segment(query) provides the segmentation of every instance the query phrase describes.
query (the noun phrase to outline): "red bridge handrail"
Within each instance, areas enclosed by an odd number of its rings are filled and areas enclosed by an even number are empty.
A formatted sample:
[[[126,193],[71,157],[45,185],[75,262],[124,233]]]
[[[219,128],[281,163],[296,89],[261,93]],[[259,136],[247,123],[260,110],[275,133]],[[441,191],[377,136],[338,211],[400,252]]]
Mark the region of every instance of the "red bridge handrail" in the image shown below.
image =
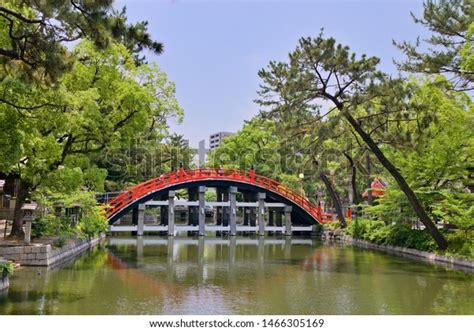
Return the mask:
[[[235,181],[255,185],[276,193],[291,201],[300,207],[313,217],[313,218],[322,224],[324,220],[320,207],[310,201],[299,193],[276,181],[267,177],[256,174],[253,170],[245,171],[233,169],[214,168],[185,169],[181,168],[176,171],[170,172],[137,185],[111,199],[108,203],[107,216],[108,219],[133,202],[151,193],[170,186],[178,184],[209,179],[221,179]]]

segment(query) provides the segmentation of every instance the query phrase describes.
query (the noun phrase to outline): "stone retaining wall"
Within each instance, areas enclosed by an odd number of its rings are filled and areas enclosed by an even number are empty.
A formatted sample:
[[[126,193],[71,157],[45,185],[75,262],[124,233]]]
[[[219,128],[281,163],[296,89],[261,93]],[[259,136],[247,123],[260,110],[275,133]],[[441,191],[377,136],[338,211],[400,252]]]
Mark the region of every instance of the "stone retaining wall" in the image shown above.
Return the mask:
[[[46,245],[38,245],[20,246],[4,247],[0,253],[5,259],[10,260],[25,266],[50,266],[61,262],[73,257],[98,244],[105,235],[102,235],[91,239],[83,240],[77,240],[60,248],[54,249],[50,244]]]
[[[347,236],[342,236],[341,239],[343,241],[354,245],[355,246],[372,249],[386,252],[390,252],[405,255],[413,256],[429,260],[430,261],[443,263],[462,267],[468,269],[472,272],[474,272],[474,260],[458,258],[452,257],[414,249],[396,246],[386,245],[380,245],[368,242],[368,241],[357,239]]]

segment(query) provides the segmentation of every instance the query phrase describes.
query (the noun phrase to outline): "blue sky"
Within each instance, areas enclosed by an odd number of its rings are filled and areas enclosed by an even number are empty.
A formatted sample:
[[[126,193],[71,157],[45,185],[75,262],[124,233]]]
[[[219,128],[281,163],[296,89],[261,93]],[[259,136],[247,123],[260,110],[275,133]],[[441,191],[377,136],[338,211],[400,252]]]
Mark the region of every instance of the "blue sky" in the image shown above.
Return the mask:
[[[304,1],[292,0],[257,1],[141,0],[117,0],[116,7],[126,6],[129,21],[147,20],[153,38],[164,43],[164,53],[159,56],[148,56],[149,61],[155,61],[177,85],[177,97],[185,112],[183,124],[170,123],[171,131],[184,134],[192,146],[197,146],[199,140],[206,139],[206,147],[210,133],[221,131],[237,131],[247,119],[258,113],[258,108],[253,102],[259,82],[257,72],[271,60],[285,60],[287,54],[295,48],[298,39],[303,36],[316,36],[323,26],[326,36],[333,36],[338,42],[349,45],[354,52],[381,57],[381,69],[390,72],[396,72],[392,60],[402,56],[392,44],[392,40],[414,40],[416,36],[427,34],[423,28],[413,23],[409,13],[422,14],[422,1],[410,0],[360,0]]]

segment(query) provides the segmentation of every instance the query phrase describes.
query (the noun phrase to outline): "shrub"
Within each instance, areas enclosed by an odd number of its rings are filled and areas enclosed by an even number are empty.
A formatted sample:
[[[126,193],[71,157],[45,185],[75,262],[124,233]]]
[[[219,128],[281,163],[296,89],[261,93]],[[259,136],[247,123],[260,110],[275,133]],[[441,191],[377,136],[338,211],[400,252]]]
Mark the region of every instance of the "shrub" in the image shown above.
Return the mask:
[[[368,233],[368,240],[376,244],[385,244],[385,242],[390,233],[391,229],[390,226],[386,226],[381,222],[377,222],[378,224],[377,226],[373,228],[372,233],[371,231],[369,235]]]
[[[366,231],[366,226],[367,220],[364,220],[360,218],[355,218],[354,220],[350,222],[350,223],[346,229],[346,233],[352,237],[358,239],[362,239],[364,234]]]
[[[364,232],[362,235],[362,239],[372,242],[375,242],[375,238],[380,234],[380,230],[384,228],[385,226],[386,225],[382,222],[378,221],[366,221],[365,223]]]
[[[0,275],[2,275],[2,277],[5,277],[11,274],[13,274],[15,267],[13,263],[9,261],[5,262],[0,262]]]
[[[430,234],[425,230],[418,230],[412,229],[411,228],[409,237],[407,239],[406,243],[406,247],[426,251],[433,251],[435,250],[437,246],[435,242],[432,238]]]
[[[67,241],[67,237],[65,236],[61,236],[61,235],[55,239],[52,244],[56,247],[61,248],[65,245]]]
[[[80,236],[87,238],[93,237],[107,230],[108,223],[107,223],[101,207],[97,206],[91,208],[89,212],[82,218],[78,225],[78,228]]]
[[[391,224],[389,233],[385,241],[385,244],[389,245],[398,246],[402,246],[406,247],[406,244],[412,230],[408,225],[404,224],[395,224],[397,225],[392,225]]]
[[[462,231],[456,231],[448,234],[446,236],[449,243],[447,251],[449,255],[459,256],[463,257],[474,258],[474,241],[470,239],[466,240],[465,235]]]
[[[60,219],[53,214],[48,214],[41,217],[32,222],[32,238],[38,238],[44,236],[50,236],[57,235],[60,230],[64,228],[65,222]]]
[[[345,234],[357,239],[362,239],[377,244],[399,246],[425,251],[436,251],[437,245],[427,230],[422,230],[412,229],[409,225],[405,224],[386,225],[380,221],[368,220],[360,218],[355,218],[348,226],[345,230]],[[457,230],[457,231],[445,234],[449,243],[447,251],[440,253],[451,255],[472,258],[474,257],[474,242],[471,237],[466,237],[465,231]]]

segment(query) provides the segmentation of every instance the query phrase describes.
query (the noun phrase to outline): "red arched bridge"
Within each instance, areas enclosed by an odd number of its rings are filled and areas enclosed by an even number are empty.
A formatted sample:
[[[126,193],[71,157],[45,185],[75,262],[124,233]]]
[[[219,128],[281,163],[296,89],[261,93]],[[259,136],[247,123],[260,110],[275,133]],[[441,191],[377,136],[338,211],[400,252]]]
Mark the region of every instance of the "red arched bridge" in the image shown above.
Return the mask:
[[[175,232],[175,206],[183,205],[188,207],[190,220],[185,230],[195,230],[202,234],[207,230],[226,231],[232,234],[239,230],[237,224],[237,208],[241,207],[255,210],[255,224],[248,223],[241,226],[240,230],[254,230],[262,234],[266,231],[270,231],[275,223],[270,215],[269,227],[265,225],[265,210],[277,209],[284,210],[285,224],[278,224],[282,232],[287,233],[306,227],[332,219],[332,215],[322,213],[321,208],[297,192],[278,182],[269,178],[256,174],[253,170],[245,171],[231,169],[211,168],[187,169],[180,168],[176,171],[171,172],[137,185],[126,191],[122,192],[110,200],[107,207],[107,218],[112,229],[113,225],[131,211],[142,211],[142,215],[138,214],[135,223],[130,227],[124,227],[124,231],[128,229],[142,234],[144,229],[149,231],[154,230],[166,231],[173,236]],[[145,225],[143,220],[145,207],[150,206],[161,206],[167,209],[167,214],[161,224],[154,227]],[[217,223],[215,227],[205,225],[206,214],[205,210],[209,205],[217,208]],[[217,202],[205,202],[205,187],[215,187],[217,191]],[[257,201],[236,202],[236,192],[246,192],[255,197]],[[175,200],[175,191],[181,189],[188,189],[190,200],[196,201],[185,201]],[[220,192],[226,192],[221,199]]]

